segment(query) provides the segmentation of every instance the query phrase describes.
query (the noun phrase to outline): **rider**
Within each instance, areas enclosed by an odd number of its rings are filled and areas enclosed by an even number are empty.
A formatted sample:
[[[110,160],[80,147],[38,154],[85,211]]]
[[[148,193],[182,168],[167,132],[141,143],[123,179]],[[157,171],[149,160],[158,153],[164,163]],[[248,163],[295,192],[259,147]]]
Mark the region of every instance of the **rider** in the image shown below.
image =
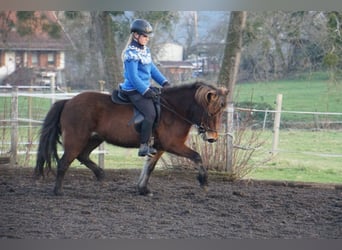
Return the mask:
[[[168,79],[161,73],[152,61],[150,50],[146,45],[148,42],[153,30],[149,22],[142,19],[137,19],[132,22],[130,29],[131,34],[125,49],[123,50],[122,57],[124,68],[124,82],[120,84],[120,89],[130,100],[133,104],[143,115],[144,119],[141,125],[140,140],[140,147],[138,153],[139,156],[143,156],[156,153],[156,149],[149,145],[149,141],[152,134],[152,129],[156,116],[156,111],[154,105],[154,100],[157,96],[157,93],[151,88],[152,86],[150,80],[152,78],[156,82],[163,87],[169,86]]]

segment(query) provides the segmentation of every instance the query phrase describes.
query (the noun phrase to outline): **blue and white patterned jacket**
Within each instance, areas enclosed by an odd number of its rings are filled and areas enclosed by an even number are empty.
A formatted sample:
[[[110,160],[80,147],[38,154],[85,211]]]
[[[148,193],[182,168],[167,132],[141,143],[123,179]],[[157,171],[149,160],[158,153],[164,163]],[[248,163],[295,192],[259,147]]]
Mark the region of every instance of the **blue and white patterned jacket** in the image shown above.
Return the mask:
[[[140,46],[137,42],[133,40],[124,53],[124,82],[120,84],[121,88],[126,91],[131,91],[136,90],[143,95],[148,89],[151,85],[150,79],[152,79],[162,86],[167,82],[167,80],[164,75],[160,72],[153,62],[151,56],[150,49],[146,46]]]

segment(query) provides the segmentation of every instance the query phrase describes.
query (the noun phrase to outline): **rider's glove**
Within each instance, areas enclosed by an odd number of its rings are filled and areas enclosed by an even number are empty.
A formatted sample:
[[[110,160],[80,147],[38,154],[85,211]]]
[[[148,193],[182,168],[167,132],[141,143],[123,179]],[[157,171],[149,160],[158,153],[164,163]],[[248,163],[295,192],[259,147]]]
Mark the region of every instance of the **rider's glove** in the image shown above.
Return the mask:
[[[151,89],[149,88],[143,95],[145,98],[154,99],[157,97],[157,93]]]

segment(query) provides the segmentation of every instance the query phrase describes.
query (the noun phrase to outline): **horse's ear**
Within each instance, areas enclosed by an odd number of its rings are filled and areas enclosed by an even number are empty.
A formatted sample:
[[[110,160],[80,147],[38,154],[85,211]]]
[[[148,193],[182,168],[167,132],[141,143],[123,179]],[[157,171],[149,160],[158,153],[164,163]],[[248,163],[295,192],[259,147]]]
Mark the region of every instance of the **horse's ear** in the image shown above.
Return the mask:
[[[206,99],[209,104],[211,101],[214,101],[218,99],[218,95],[217,95],[216,91],[209,91],[206,96]]]
[[[230,91],[226,88],[223,87],[218,90],[221,95],[223,95],[227,96],[229,92]]]

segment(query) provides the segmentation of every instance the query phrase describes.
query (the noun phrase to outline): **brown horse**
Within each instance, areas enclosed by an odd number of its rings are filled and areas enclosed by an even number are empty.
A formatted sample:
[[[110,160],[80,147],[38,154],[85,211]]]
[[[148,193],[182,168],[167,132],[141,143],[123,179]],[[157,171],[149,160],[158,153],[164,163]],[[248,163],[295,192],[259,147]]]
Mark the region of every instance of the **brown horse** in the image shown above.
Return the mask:
[[[133,115],[133,106],[116,104],[112,102],[109,94],[97,92],[83,92],[69,100],[61,100],[56,102],[49,111],[44,121],[41,131],[35,171],[37,177],[44,176],[44,166],[51,168],[52,159],[57,162],[57,173],[54,191],[56,195],[62,195],[62,183],[65,173],[75,158],[92,170],[98,180],[104,179],[104,171],[89,158],[90,153],[104,141],[122,147],[139,148],[139,135],[130,121]],[[193,125],[197,126],[205,141],[213,142],[217,140],[222,114],[225,108],[228,91],[224,88],[217,88],[201,82],[163,89],[160,96],[161,104],[161,113],[159,122],[153,133],[154,139],[154,146],[157,150],[156,154],[147,157],[137,185],[139,193],[144,195],[149,193],[147,186],[150,176],[157,162],[165,151],[173,154],[191,159],[196,165],[199,170],[198,179],[201,187],[206,188],[207,184],[207,168],[203,166],[201,156],[195,151],[185,145],[190,129]],[[57,146],[60,142],[64,148],[64,153],[60,159],[57,153]]]

